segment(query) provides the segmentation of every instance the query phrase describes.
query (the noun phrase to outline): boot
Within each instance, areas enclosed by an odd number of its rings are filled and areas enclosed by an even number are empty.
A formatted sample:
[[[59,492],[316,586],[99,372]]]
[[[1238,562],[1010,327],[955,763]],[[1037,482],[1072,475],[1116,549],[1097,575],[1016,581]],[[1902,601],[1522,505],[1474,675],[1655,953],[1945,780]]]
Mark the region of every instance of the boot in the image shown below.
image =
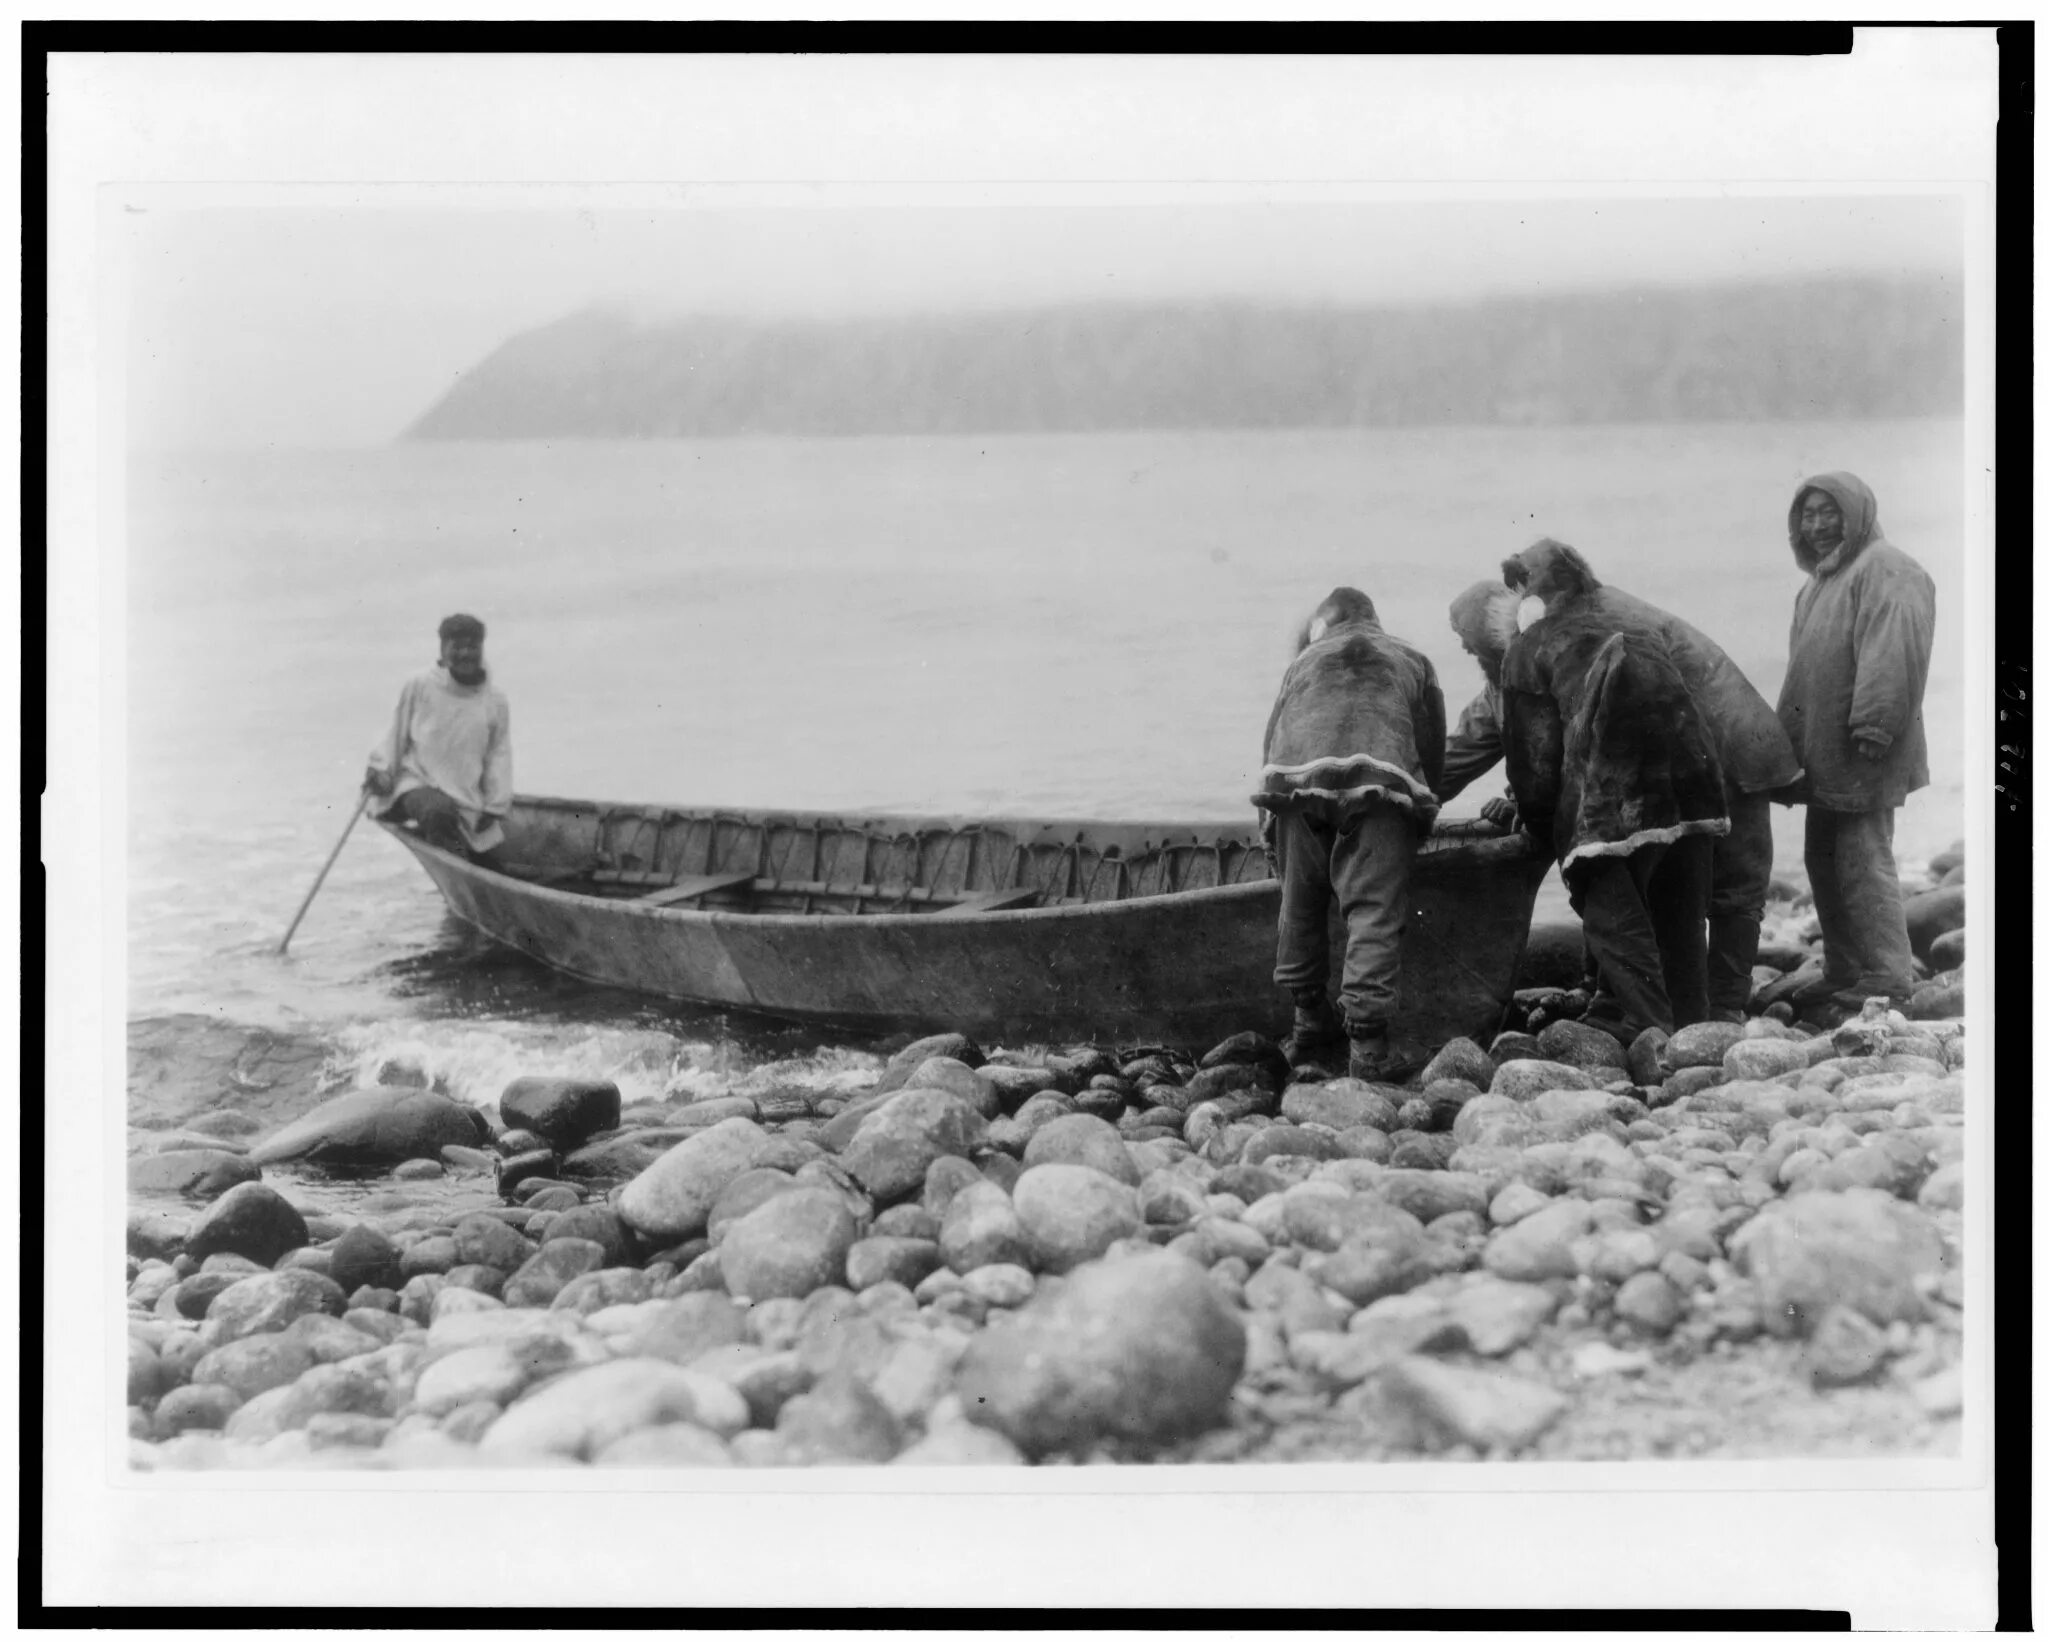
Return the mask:
[[[1291,1067],[1310,1062],[1342,1040],[1343,1034],[1341,1023],[1326,994],[1320,988],[1296,994],[1292,1031],[1282,1045],[1282,1052]]]
[[[1418,1069],[1412,1059],[1397,1054],[1390,1045],[1387,1026],[1381,1025],[1351,1029],[1348,1075],[1362,1081],[1382,1083],[1399,1083]]]

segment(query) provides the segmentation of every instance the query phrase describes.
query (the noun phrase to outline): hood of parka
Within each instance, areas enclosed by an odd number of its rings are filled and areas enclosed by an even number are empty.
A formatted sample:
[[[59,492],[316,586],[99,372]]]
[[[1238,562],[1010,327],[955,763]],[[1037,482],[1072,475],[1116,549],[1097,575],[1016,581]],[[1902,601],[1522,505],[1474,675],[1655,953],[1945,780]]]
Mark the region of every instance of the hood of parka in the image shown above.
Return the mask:
[[[1788,510],[1788,535],[1795,562],[1808,574],[1828,575],[1850,560],[1870,542],[1883,539],[1874,492],[1857,476],[1846,471],[1819,474],[1800,482]],[[1824,555],[1818,554],[1804,542],[1799,524],[1802,505],[1808,493],[1817,490],[1833,498],[1843,517],[1843,536],[1839,545]]]

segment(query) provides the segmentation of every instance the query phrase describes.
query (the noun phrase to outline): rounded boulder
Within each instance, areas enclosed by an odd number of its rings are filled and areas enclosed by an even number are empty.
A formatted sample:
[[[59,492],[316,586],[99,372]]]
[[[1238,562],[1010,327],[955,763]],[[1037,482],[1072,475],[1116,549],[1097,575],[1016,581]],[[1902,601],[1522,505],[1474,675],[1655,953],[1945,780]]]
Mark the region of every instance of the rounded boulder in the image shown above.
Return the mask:
[[[1022,1160],[1027,1170],[1043,1164],[1068,1164],[1091,1168],[1132,1188],[1139,1184],[1139,1172],[1120,1136],[1108,1121],[1080,1112],[1054,1119],[1036,1132],[1026,1145]]]
[[[997,1430],[1029,1455],[1081,1450],[1106,1437],[1151,1445],[1211,1428],[1224,1420],[1247,1351],[1244,1325],[1195,1263],[1160,1250],[1086,1267],[1018,1312],[1012,1325],[976,1334],[962,1360],[956,1384],[969,1421]]]
[[[1078,1165],[1053,1163],[1027,1170],[1018,1180],[1012,1199],[1016,1215],[1030,1241],[1037,1269],[1061,1273],[1098,1257],[1117,1239],[1138,1235],[1142,1225],[1136,1190],[1095,1170]]]
[[[755,1301],[776,1298],[801,1298],[824,1286],[840,1284],[845,1278],[847,1255],[859,1235],[856,1221],[840,1194],[823,1188],[805,1187],[775,1196],[729,1226],[720,1247],[722,1273],[729,1294]]]

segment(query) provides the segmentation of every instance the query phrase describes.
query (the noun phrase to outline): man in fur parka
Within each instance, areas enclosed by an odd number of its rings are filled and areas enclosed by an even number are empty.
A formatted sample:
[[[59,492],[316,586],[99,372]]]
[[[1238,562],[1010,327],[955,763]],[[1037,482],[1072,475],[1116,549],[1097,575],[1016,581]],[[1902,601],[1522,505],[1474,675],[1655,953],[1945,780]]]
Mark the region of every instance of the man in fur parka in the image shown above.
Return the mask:
[[[1585,1019],[1628,1045],[1648,1026],[1669,1031],[1707,1018],[1706,923],[1713,839],[1728,832],[1720,760],[1701,713],[1665,644],[1645,624],[1619,616],[1598,598],[1599,583],[1574,549],[1547,540],[1503,565],[1503,582],[1524,594],[1522,629],[1503,662],[1501,688],[1507,773],[1524,825],[1553,851],[1602,982]]]
[[[1435,820],[1445,740],[1445,703],[1432,664],[1420,651],[1381,629],[1372,600],[1356,589],[1340,586],[1321,603],[1304,626],[1267,724],[1259,792],[1253,796],[1283,886],[1274,980],[1295,999],[1294,1027],[1286,1052],[1297,1063],[1349,1036],[1349,1073],[1360,1078],[1395,1078],[1404,1071],[1391,1044],[1413,856]],[[1328,999],[1329,909],[1333,898],[1346,928],[1341,986],[1342,1026]]]
[[[1719,645],[1682,619],[1612,586],[1595,581],[1582,556],[1546,540],[1515,557],[1525,574],[1523,590],[1547,599],[1554,585],[1569,584],[1616,625],[1642,629],[1664,645],[1702,716],[1721,765],[1729,831],[1713,842],[1708,905],[1708,1008],[1713,1019],[1738,1022],[1745,1018],[1773,865],[1770,807],[1801,775],[1798,757],[1775,711]]]

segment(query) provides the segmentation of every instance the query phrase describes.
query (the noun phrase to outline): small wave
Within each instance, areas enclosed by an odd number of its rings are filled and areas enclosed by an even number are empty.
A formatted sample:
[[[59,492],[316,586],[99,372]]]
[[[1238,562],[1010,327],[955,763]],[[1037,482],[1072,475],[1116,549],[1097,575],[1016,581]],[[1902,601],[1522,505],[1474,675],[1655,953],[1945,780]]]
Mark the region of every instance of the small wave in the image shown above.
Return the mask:
[[[882,1062],[875,1054],[829,1044],[782,1056],[735,1039],[698,1037],[650,1027],[526,1021],[414,1020],[367,1022],[342,1030],[339,1044],[353,1086],[367,1088],[397,1083],[436,1088],[472,1106],[493,1103],[512,1080],[524,1076],[555,1076],[606,1080],[617,1084],[624,1102],[709,1098],[781,1085],[840,1092],[871,1078]]]

